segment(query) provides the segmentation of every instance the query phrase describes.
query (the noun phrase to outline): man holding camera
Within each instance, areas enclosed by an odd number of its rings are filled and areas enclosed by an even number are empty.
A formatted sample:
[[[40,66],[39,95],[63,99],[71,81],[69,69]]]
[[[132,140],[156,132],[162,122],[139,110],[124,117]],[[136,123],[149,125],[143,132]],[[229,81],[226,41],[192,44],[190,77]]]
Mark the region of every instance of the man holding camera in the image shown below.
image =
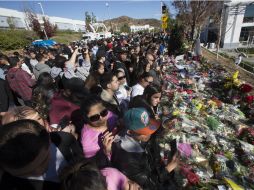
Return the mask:
[[[64,76],[68,79],[75,77],[82,79],[84,81],[85,81],[89,74],[89,73],[91,66],[90,58],[89,53],[87,48],[76,48],[73,53],[69,61],[66,62],[65,65],[66,68]],[[81,54],[78,58],[78,65],[76,62],[76,57],[79,55],[77,54]]]

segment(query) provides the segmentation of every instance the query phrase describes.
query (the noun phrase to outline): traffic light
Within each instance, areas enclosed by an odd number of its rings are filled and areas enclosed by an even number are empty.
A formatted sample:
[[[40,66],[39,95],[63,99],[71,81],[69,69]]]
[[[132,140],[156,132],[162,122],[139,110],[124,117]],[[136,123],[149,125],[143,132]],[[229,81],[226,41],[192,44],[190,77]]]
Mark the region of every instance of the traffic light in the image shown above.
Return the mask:
[[[166,5],[162,5],[162,14],[166,14],[167,12],[167,6]]]
[[[167,7],[163,2],[162,8],[161,6],[162,10],[162,15],[161,19],[162,23],[161,22],[162,26],[161,24],[162,29],[164,29],[164,30],[168,28],[168,11]]]

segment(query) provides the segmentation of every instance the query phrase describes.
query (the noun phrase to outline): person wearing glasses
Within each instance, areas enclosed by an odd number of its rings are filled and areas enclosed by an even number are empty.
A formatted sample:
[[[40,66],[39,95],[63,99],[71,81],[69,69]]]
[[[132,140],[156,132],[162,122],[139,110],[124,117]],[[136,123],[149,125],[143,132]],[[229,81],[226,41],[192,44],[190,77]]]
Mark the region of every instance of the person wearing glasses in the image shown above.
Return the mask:
[[[135,85],[132,87],[131,98],[133,98],[138,95],[143,95],[144,90],[148,85],[153,83],[153,78],[151,74],[146,72],[142,74],[139,78],[139,82]]]
[[[81,107],[81,112],[84,118],[85,123],[81,131],[81,142],[85,158],[91,159],[95,161],[100,169],[109,166],[109,162],[111,155],[111,147],[114,140],[114,129],[116,129],[118,117],[111,112],[107,110],[102,101],[99,97],[95,96],[91,96],[85,99]]]
[[[115,93],[120,105],[120,107],[123,113],[126,111],[127,111],[129,102],[130,100],[131,88],[127,85],[126,78],[125,74],[123,69],[118,69],[115,73],[116,77],[117,76],[120,86],[119,84],[119,88]]]

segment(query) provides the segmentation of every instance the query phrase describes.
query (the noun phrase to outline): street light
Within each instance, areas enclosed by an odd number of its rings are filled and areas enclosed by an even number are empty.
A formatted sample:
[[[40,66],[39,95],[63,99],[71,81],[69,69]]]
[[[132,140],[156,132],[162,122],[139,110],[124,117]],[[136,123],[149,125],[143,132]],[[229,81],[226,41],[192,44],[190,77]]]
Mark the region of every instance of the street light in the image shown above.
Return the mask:
[[[110,21],[111,32],[113,33],[113,29],[111,20],[109,12],[109,3],[105,2],[107,3],[105,4],[107,8],[108,12],[108,16]]]
[[[44,19],[45,17],[45,16],[43,8],[41,3],[40,2],[38,3],[40,6],[43,17]],[[43,28],[43,31],[47,40],[48,40],[48,38],[47,34],[45,30],[45,28]],[[44,23],[45,23],[45,22],[44,21]]]

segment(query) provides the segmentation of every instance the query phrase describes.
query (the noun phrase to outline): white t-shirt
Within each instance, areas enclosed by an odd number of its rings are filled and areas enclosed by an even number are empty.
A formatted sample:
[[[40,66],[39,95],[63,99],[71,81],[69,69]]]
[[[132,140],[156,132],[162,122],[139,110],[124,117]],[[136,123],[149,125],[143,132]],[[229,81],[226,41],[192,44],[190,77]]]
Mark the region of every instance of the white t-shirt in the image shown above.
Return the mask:
[[[131,97],[133,98],[134,97],[138,95],[143,95],[144,89],[144,87],[139,84],[138,82],[137,84],[132,87]]]
[[[26,64],[24,63],[21,65],[21,69],[27,72],[28,74],[32,75],[32,74],[30,70]]]
[[[30,59],[30,65],[31,63],[32,67],[36,67],[34,66],[39,62],[35,59]]]
[[[120,85],[118,90],[115,94],[120,104],[121,104],[122,101],[125,100],[129,101],[130,100],[130,96],[129,98],[127,91],[124,86],[125,85]]]

